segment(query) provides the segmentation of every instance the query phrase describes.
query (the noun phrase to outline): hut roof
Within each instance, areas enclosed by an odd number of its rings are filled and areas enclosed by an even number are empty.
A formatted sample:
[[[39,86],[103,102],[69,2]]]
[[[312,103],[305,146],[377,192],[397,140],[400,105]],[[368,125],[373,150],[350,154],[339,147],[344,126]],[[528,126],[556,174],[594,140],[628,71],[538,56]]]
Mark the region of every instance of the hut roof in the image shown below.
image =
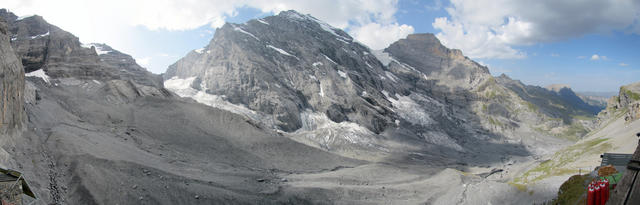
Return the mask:
[[[36,198],[35,194],[32,192],[25,179],[23,178],[21,173],[17,171],[9,169],[6,169],[0,168],[0,182],[16,181],[19,179],[20,182],[22,186],[23,193],[34,198]]]

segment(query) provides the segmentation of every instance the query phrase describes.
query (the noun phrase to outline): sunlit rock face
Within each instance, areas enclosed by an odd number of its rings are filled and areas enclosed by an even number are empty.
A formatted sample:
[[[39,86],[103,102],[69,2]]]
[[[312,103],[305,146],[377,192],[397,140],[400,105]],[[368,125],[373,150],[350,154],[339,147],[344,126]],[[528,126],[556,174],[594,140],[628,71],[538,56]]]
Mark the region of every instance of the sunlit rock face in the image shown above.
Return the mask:
[[[22,66],[10,44],[11,36],[8,26],[0,15],[0,98],[0,131],[2,134],[22,128],[25,118],[23,106],[24,104],[24,71]]]

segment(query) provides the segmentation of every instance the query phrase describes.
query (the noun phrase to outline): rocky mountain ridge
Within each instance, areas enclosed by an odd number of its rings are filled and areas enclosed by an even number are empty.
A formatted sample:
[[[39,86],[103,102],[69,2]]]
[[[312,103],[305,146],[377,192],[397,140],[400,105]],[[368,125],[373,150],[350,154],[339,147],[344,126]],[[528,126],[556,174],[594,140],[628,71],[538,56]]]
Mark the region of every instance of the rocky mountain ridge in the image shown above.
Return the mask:
[[[592,122],[575,117],[593,115],[593,110],[578,98],[571,98],[572,91],[556,93],[524,85],[505,76],[494,78],[485,67],[464,56],[461,51],[444,47],[433,34],[413,34],[392,44],[382,51],[373,51],[355,41],[347,34],[311,16],[292,11],[285,11],[277,15],[249,21],[243,24],[226,24],[218,30],[209,45],[191,52],[170,67],[163,76],[167,87],[184,97],[190,97],[215,107],[225,107],[248,115],[270,128],[286,132],[298,141],[328,150],[367,150],[372,147],[387,149],[385,141],[416,141],[425,146],[442,146],[461,152],[474,149],[471,144],[488,139],[530,146],[536,142],[522,135],[539,136],[543,139],[561,137],[576,139],[587,133]],[[345,123],[344,132],[332,133],[317,128],[333,123]],[[405,128],[402,134],[397,132],[398,128]]]
[[[598,117],[600,124],[606,123],[607,121],[612,119],[619,115],[624,115],[624,121],[630,122],[640,118],[640,82],[636,82],[631,84],[625,85],[620,88],[618,96],[614,96],[610,98],[607,102],[607,107],[602,111],[598,115]]]

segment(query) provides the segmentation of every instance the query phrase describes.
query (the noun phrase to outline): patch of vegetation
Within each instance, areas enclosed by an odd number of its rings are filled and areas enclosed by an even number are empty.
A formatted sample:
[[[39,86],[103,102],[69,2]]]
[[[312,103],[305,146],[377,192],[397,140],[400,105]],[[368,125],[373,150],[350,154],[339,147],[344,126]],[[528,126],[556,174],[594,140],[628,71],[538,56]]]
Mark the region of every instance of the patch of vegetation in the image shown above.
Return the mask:
[[[578,172],[578,170],[574,169],[563,168],[563,166],[575,161],[584,156],[599,154],[611,148],[613,146],[609,143],[605,143],[609,139],[594,139],[570,146],[555,153],[551,159],[541,163],[537,166],[527,171],[521,176],[514,179],[511,183],[518,184],[526,184],[535,182],[553,176],[560,176]]]
[[[530,102],[526,102],[527,107],[532,111],[537,112],[539,108],[535,105]]]
[[[626,89],[625,94],[630,98],[635,101],[636,101],[640,100],[640,94],[632,92],[633,91],[627,90]]]
[[[555,103],[551,101],[548,102],[549,105],[560,109],[562,110],[566,109],[564,108],[566,107],[560,104]]]
[[[503,124],[504,123],[502,123],[498,120],[494,119],[493,117],[489,117],[489,123],[493,125],[501,127]]]
[[[627,89],[626,87],[622,86],[621,88],[621,92],[623,93],[631,99],[635,101],[640,100],[640,94],[636,93],[633,92]]]
[[[586,121],[590,121],[596,119],[596,116],[592,115],[571,115],[572,119],[582,120]]]
[[[486,96],[488,99],[492,99],[495,98],[496,94],[497,95],[495,91],[492,90],[490,91],[486,94]]]
[[[513,186],[520,191],[523,192],[527,191],[527,186],[523,184],[513,183],[515,182],[508,182],[508,184]]]
[[[496,83],[495,79],[492,77],[488,77],[490,78],[486,80],[488,81],[484,81],[486,82],[479,86],[478,87],[477,91],[483,91],[488,87],[492,85],[495,85]]]
[[[565,182],[561,186],[558,192],[558,197],[552,201],[552,204],[584,204],[584,199],[586,191],[587,184],[593,179],[587,174],[585,175],[575,175],[571,177]]]
[[[569,126],[567,130],[566,130],[562,133],[556,136],[557,137],[565,138],[573,141],[577,141],[579,138],[581,136],[589,132],[587,130],[581,123],[577,122],[574,122]]]

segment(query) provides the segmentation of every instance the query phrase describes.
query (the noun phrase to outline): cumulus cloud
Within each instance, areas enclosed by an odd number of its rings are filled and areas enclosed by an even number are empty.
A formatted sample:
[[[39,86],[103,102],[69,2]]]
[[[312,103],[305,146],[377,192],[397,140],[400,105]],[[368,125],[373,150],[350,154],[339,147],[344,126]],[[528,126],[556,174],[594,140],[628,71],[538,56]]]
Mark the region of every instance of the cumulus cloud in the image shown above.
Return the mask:
[[[368,46],[372,49],[376,50],[383,49],[387,47],[392,43],[401,38],[403,38],[410,34],[414,32],[413,26],[393,24],[384,25],[376,23],[370,23],[353,29],[351,32],[353,34],[354,38]]]
[[[628,66],[630,65],[622,62],[617,65],[624,67]]]
[[[152,30],[162,29],[171,30],[187,30],[209,25],[213,28],[221,27],[229,17],[237,16],[239,8],[254,8],[266,13],[277,13],[281,11],[293,9],[305,14],[309,14],[338,28],[357,31],[357,39],[365,43],[370,42],[373,36],[384,37],[383,41],[396,40],[409,31],[413,32],[413,27],[405,25],[398,25],[394,16],[397,11],[398,0],[325,0],[321,1],[309,0],[193,0],[186,1],[176,0],[139,0],[135,1],[123,0],[99,1],[71,0],[50,1],[46,0],[10,0],[2,4],[20,15],[26,13],[37,13],[52,23],[72,32],[87,42],[107,42],[123,40],[117,36],[123,35],[124,27],[143,26]],[[394,35],[383,35],[381,30],[372,30],[376,28],[383,29],[391,29]],[[368,36],[364,31],[372,32]],[[371,47],[378,47],[377,43]]]
[[[590,59],[590,60],[594,61],[599,60],[606,60],[608,59],[607,56],[602,56],[597,54],[593,54]]]
[[[445,9],[451,18],[444,17],[438,18],[432,23],[434,28],[441,31],[436,35],[447,46],[461,49],[468,55],[475,58],[521,58],[527,55],[515,48],[516,46],[531,45],[536,43],[557,41],[592,33],[605,33],[613,31],[623,31],[629,33],[640,34],[640,2],[635,0],[593,0],[571,1],[542,0],[538,1],[484,0],[451,0],[451,6]]]

